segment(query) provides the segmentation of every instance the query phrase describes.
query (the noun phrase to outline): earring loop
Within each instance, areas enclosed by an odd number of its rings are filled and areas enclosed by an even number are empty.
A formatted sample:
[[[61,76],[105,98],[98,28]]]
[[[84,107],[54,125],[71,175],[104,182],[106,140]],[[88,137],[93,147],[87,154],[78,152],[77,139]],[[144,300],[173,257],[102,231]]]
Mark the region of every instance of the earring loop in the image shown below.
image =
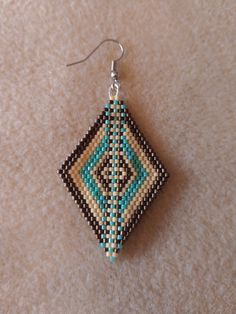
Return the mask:
[[[109,99],[118,98],[119,95],[120,85],[118,82],[119,81],[115,82],[114,82],[110,85],[108,95],[109,93]]]

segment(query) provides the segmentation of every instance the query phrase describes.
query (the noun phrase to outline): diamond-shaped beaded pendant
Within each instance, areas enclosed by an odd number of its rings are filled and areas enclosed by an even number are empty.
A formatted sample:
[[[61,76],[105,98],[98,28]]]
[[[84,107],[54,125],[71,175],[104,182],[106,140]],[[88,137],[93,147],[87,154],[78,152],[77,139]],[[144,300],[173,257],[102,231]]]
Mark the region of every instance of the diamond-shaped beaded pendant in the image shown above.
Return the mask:
[[[99,244],[105,251],[107,256],[113,261],[121,249],[127,237],[151,202],[156,196],[168,177],[168,174],[163,165],[143,136],[137,127],[126,106],[123,101],[118,99],[114,100],[111,99],[105,106],[105,108],[96,121],[63,164],[59,172],[68,190],[80,208],[84,216],[98,238]]]

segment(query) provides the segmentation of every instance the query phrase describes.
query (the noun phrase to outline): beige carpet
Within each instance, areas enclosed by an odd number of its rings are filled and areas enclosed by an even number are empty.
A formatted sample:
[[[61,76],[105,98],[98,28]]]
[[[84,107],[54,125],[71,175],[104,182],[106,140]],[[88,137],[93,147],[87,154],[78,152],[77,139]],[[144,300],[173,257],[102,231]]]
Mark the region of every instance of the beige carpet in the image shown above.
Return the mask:
[[[0,314],[23,314],[31,313],[60,314],[162,313],[169,314],[235,313],[233,282],[233,238],[234,234],[233,213],[236,203],[235,195],[236,145],[235,141],[236,119],[236,6],[235,0],[166,0],[138,1],[130,0],[108,1],[68,1],[54,0],[30,1],[2,0],[0,7],[0,125],[1,138],[0,169],[1,178],[0,187]],[[130,237],[115,265],[108,261],[87,224],[57,175],[57,168],[87,130],[107,100],[107,91],[110,79],[110,60],[117,51],[112,44],[106,44],[86,63],[66,69],[65,64],[80,59],[106,37],[117,38],[125,45],[126,54],[120,65],[123,94],[128,100],[129,108],[143,132],[169,170],[171,177],[159,198],[154,202]]]

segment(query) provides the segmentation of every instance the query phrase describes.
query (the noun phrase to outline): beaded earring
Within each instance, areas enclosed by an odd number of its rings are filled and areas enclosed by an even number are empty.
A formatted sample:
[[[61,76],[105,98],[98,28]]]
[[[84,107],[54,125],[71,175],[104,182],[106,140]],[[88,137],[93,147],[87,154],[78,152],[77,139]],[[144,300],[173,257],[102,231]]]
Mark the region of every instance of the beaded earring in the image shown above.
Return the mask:
[[[120,84],[117,69],[117,64],[124,54],[123,46],[117,41],[113,39],[105,39],[84,59],[67,65],[69,66],[84,62],[104,43],[109,41],[119,45],[121,52],[120,58],[112,61],[111,76],[112,81],[109,90],[109,99],[104,109],[95,122],[62,165],[59,171],[62,180],[94,232],[99,242],[100,247],[104,249],[108,258],[114,261],[128,236],[147,208],[168,178],[168,174],[164,166],[139,130],[124,101],[119,98]]]

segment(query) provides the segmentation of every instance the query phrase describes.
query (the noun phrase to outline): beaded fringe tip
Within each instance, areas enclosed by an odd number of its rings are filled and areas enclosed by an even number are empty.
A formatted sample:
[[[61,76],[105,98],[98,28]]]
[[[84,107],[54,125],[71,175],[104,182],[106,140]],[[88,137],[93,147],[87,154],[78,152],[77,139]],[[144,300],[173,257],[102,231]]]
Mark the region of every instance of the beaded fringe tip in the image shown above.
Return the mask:
[[[150,203],[156,196],[168,177],[168,173],[156,155],[139,130],[122,100],[110,100],[94,124],[60,168],[59,173],[69,191],[96,235],[100,245],[105,251],[110,260],[114,261],[122,247],[126,239]]]

